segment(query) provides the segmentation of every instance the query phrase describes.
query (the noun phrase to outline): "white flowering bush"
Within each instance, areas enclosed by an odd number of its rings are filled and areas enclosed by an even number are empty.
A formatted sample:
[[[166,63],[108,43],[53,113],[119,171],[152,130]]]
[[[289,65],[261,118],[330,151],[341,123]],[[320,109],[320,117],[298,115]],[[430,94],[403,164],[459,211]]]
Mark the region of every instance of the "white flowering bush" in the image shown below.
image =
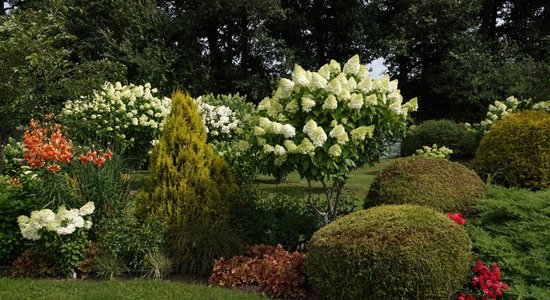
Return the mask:
[[[211,105],[203,101],[203,97],[199,97],[195,100],[199,109],[199,113],[201,116],[207,132],[209,141],[214,140],[220,141],[231,139],[235,134],[235,132],[240,123],[236,116],[236,113],[231,110],[228,106],[222,105]]]
[[[266,161],[266,171],[271,174],[286,173],[297,170],[301,177],[310,181],[320,181],[325,188],[327,197],[327,210],[314,209],[328,222],[336,218],[339,195],[351,171],[367,163],[373,163],[377,161],[388,145],[400,138],[405,130],[409,120],[409,113],[417,109],[417,102],[416,98],[404,104],[396,80],[391,81],[389,76],[372,79],[367,68],[356,55],[348,60],[343,67],[337,62],[333,60],[323,66],[316,72],[307,71],[296,65],[291,79],[282,78],[272,97],[268,97],[259,102],[258,109],[261,116],[254,128],[255,146],[259,149],[261,157]]]
[[[436,143],[431,146],[423,146],[421,149],[417,149],[413,155],[414,156],[418,156],[431,157],[447,159],[448,160],[453,152],[453,150],[448,148],[444,146],[438,147]]]
[[[151,88],[151,84],[139,85],[123,85],[118,82],[114,84],[106,82],[100,90],[89,96],[82,96],[78,99],[66,101],[62,113],[62,122],[70,130],[69,136],[80,145],[86,145],[91,142],[105,147],[109,143],[113,143],[124,149],[126,153],[137,156],[141,163],[146,159],[151,143],[163,128],[163,123],[166,117],[170,113],[171,103],[170,98],[157,96],[157,89]]]
[[[87,232],[91,228],[92,224],[89,216],[94,212],[95,207],[93,202],[88,202],[79,209],[67,209],[62,205],[55,214],[51,209],[45,209],[37,211],[32,211],[30,217],[23,215],[18,218],[19,227],[23,238],[35,241],[34,245],[36,250],[49,256],[64,275],[72,275],[78,265],[84,258],[86,254],[87,244]]]
[[[493,104],[489,105],[488,111],[485,119],[478,123],[471,125],[466,122],[466,125],[475,130],[485,133],[489,132],[492,126],[495,122],[512,113],[526,110],[530,109],[535,110],[542,110],[550,112],[550,101],[544,101],[534,104],[529,100],[519,100],[512,95],[503,101],[495,101]]]
[[[257,118],[255,106],[251,103],[246,101],[246,98],[238,94],[234,95],[216,95],[209,94],[198,97],[196,101],[199,107],[199,111],[205,125],[208,136],[208,142],[212,144],[216,152],[224,158],[230,167],[233,174],[239,183],[244,183],[249,182],[256,177],[259,171],[258,154],[256,150],[250,147],[250,143],[254,120]]]

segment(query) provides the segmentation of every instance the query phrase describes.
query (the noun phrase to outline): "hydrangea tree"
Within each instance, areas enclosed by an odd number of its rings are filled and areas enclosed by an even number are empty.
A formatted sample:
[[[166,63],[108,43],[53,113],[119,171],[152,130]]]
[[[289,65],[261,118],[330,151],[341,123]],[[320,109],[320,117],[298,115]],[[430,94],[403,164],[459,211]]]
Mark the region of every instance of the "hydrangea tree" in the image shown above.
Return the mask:
[[[292,79],[282,78],[272,97],[264,98],[258,105],[260,116],[258,124],[254,129],[255,144],[260,150],[262,158],[267,162],[266,167],[268,173],[275,174],[282,172],[288,173],[295,170],[309,182],[309,202],[327,223],[336,218],[340,196],[345,183],[351,171],[364,165],[376,163],[389,145],[400,138],[406,129],[410,112],[417,110],[417,102],[416,98],[404,104],[396,80],[391,81],[389,76],[372,79],[366,66],[361,64],[357,55],[348,60],[343,67],[333,59],[315,72],[306,71],[297,64],[294,68]],[[319,181],[323,185],[326,198],[326,208],[316,207],[313,203],[311,195],[311,181]]]

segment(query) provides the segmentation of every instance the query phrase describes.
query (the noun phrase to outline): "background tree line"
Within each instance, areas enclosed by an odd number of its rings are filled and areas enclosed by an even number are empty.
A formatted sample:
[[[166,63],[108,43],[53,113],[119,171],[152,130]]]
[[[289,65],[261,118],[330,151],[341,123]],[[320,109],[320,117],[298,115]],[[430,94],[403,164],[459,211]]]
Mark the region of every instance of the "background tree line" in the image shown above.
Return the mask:
[[[170,1],[138,0],[10,0],[0,19],[0,106],[3,141],[8,136],[16,124],[48,106],[56,107],[64,101],[85,93],[104,80],[118,80],[138,83],[149,82],[167,93],[177,87],[184,88],[195,96],[209,92],[246,94],[250,101],[256,102],[269,95],[278,78],[288,75],[295,62],[307,68],[318,68],[332,58],[343,62],[357,52],[364,61],[383,57],[392,77],[397,78],[405,98],[419,96],[420,110],[416,116],[418,120],[444,118],[473,122],[483,118],[488,104],[511,95],[538,100],[550,99],[550,39],[549,2],[541,0],[249,0],[174,0]],[[19,117],[6,120],[7,114]]]

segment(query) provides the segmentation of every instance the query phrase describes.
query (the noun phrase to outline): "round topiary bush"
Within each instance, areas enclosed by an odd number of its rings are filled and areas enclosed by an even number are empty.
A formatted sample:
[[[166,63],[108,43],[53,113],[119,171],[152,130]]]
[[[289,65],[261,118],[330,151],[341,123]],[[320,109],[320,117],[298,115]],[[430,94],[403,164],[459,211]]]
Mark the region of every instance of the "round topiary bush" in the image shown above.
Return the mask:
[[[461,288],[468,274],[471,261],[471,242],[465,230],[445,215],[430,208],[414,205],[388,205],[355,212],[339,219],[322,228],[314,234],[308,245],[308,257],[306,267],[306,272],[314,290],[322,299],[451,299],[452,295]]]
[[[409,156],[414,154],[417,149],[420,149],[424,146],[429,146],[436,144],[439,146],[444,146],[453,150],[452,159],[469,159],[473,158],[479,143],[479,139],[474,131],[469,132],[464,124],[456,123],[454,121],[444,119],[442,120],[429,120],[422,123],[412,129],[402,141],[401,146],[401,156]]]
[[[526,111],[509,115],[492,125],[491,131],[484,136],[476,153],[475,167],[479,174],[483,176],[490,174],[494,181],[501,184],[536,189],[550,188],[550,113],[541,111]]]
[[[443,159],[426,157],[407,157],[395,161],[378,174],[371,186],[364,204],[365,209],[371,207],[383,204],[414,204],[426,206],[445,212],[467,212],[481,199],[485,198],[485,185],[475,172],[458,163],[451,162]]]

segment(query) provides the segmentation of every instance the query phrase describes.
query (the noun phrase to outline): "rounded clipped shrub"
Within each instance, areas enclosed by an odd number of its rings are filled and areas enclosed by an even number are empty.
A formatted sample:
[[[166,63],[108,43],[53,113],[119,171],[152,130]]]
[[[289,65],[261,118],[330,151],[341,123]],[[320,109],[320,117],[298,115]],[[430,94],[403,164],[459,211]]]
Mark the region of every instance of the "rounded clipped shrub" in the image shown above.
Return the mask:
[[[450,299],[455,292],[461,288],[468,274],[471,261],[471,242],[465,230],[445,215],[430,208],[414,205],[388,205],[355,212],[333,222],[316,232],[308,244],[308,259],[306,265],[306,272],[314,290],[322,299]]]
[[[509,115],[494,124],[489,132],[482,139],[476,154],[475,167],[479,174],[484,176],[490,173],[493,180],[498,183],[510,186],[515,186],[534,189],[541,189],[550,188],[550,113],[541,111],[527,111]]]
[[[481,199],[485,198],[485,185],[478,175],[473,171],[460,164],[437,158],[416,157],[398,159],[377,175],[372,184],[364,204],[365,208],[386,204],[414,204],[426,206],[445,212],[467,212]]]
[[[449,120],[444,119],[442,120],[429,120],[424,122],[413,128],[405,138],[403,138],[401,145],[401,156],[408,156],[413,155],[417,149],[420,149],[424,146],[429,146],[436,144],[439,146],[444,146],[453,150],[452,159],[469,159],[474,157],[479,141],[475,132],[471,132],[462,124]]]

